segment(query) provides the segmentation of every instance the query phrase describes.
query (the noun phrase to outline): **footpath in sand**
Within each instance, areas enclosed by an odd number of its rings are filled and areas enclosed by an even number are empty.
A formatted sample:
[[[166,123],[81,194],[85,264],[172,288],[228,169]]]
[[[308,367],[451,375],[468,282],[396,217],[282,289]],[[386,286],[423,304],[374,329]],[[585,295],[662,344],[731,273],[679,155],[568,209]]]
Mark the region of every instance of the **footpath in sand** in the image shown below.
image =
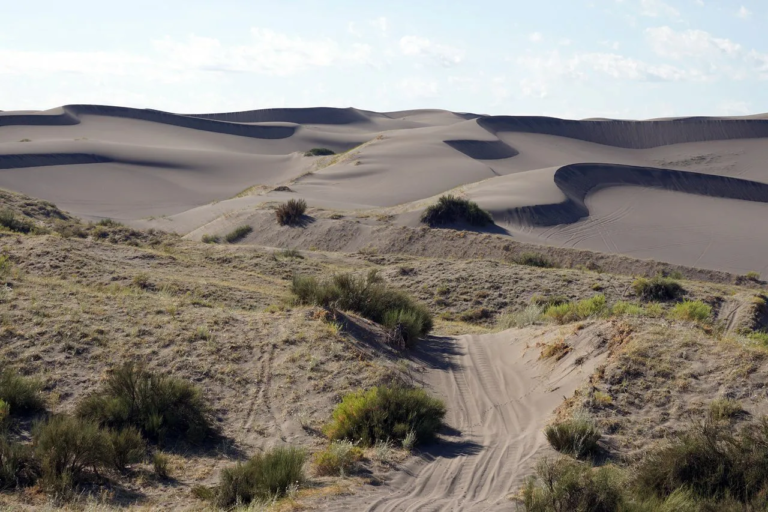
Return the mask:
[[[538,458],[554,453],[547,445],[543,429],[563,400],[584,384],[605,357],[607,342],[607,324],[596,324],[575,333],[572,327],[513,330],[492,334],[435,339],[425,342],[413,358],[425,368],[420,378],[427,389],[445,400],[447,406],[446,429],[438,443],[426,447],[390,475],[389,481],[379,487],[365,486],[353,494],[324,504],[323,510],[412,511],[485,511],[510,510],[510,498],[533,470]],[[565,341],[573,349],[559,360],[540,358],[542,346]]]

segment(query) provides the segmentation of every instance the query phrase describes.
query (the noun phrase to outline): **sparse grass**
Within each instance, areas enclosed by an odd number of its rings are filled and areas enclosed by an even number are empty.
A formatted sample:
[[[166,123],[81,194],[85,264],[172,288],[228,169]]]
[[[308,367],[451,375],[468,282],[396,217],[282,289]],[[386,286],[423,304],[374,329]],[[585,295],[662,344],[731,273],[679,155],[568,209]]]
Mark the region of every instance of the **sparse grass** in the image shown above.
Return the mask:
[[[679,298],[685,291],[681,285],[675,280],[671,278],[659,275],[650,279],[644,278],[638,278],[633,282],[632,287],[635,295],[644,301],[670,301]]]
[[[615,316],[644,316],[646,313],[645,309],[642,306],[623,301],[617,301],[611,308],[611,314]]]
[[[462,312],[459,316],[459,320],[464,322],[473,323],[480,323],[484,321],[489,320],[493,315],[489,309],[485,308],[477,308],[469,310]]]
[[[0,226],[1,226],[13,232],[25,234],[29,234],[35,230],[35,225],[32,221],[25,218],[21,218],[12,211],[10,210],[4,210],[0,212]]]
[[[332,150],[327,148],[323,148],[317,147],[319,148],[313,148],[305,152],[304,155],[305,157],[318,156],[328,156],[337,154]]]
[[[304,256],[296,249],[292,248],[290,249],[284,249],[278,253],[281,257],[285,258],[296,259],[304,259]]]
[[[303,468],[307,456],[305,451],[297,448],[278,447],[270,451],[256,455],[247,462],[222,470],[219,485],[216,492],[216,502],[219,507],[229,508],[235,505],[247,505],[257,500],[263,500],[284,497],[291,487],[302,484],[305,479]]]
[[[347,440],[341,440],[339,441],[334,441],[324,450],[314,454],[313,461],[316,473],[320,476],[345,476],[349,474],[363,457],[363,451],[353,443]]]
[[[294,276],[291,288],[299,303],[315,305],[342,310],[353,311],[375,322],[382,324],[391,329],[399,328],[406,346],[412,346],[421,337],[425,336],[432,328],[432,318],[428,309],[404,293],[388,288],[374,271],[363,277],[350,274],[337,274],[323,282],[314,277],[304,276]]]
[[[557,265],[545,255],[539,253],[525,252],[515,257],[513,261],[518,264],[523,265],[541,268],[555,268]]]
[[[714,400],[710,403],[709,412],[710,418],[714,421],[719,421],[730,420],[744,413],[744,410],[740,402],[729,398],[722,397]]]
[[[276,210],[276,216],[278,224],[282,226],[291,225],[296,225],[300,223],[307,209],[307,204],[305,200],[301,199],[292,199],[278,206]]]
[[[610,406],[613,402],[612,396],[607,393],[600,391],[595,391],[592,396],[594,404],[599,407],[605,407]]]
[[[534,304],[530,304],[524,310],[516,312],[504,314],[498,317],[496,321],[496,327],[499,329],[504,330],[512,328],[520,328],[534,325],[541,320],[543,308]]]
[[[761,278],[761,276],[759,272],[751,271],[746,273],[744,277],[750,281],[759,282]]]
[[[96,421],[100,424],[115,429],[121,429],[133,426],[140,430],[147,439],[157,442],[162,442],[169,438],[184,440],[193,443],[198,443],[214,434],[209,411],[198,388],[188,382],[166,375],[155,374],[133,363],[127,363],[112,371],[101,390],[83,400],[78,406],[77,411],[80,417]]]
[[[346,395],[333,412],[333,419],[324,429],[325,434],[332,440],[349,440],[364,446],[373,446],[379,441],[391,441],[403,442],[410,432],[415,436],[414,445],[431,439],[442,425],[446,411],[444,403],[440,400],[429,396],[423,389],[416,388],[380,386],[366,391],[360,391]]]
[[[437,203],[426,208],[421,217],[421,222],[430,226],[430,227],[464,221],[471,225],[482,227],[493,223],[493,218],[487,211],[483,210],[474,202],[451,195],[440,196]]]
[[[553,358],[557,360],[560,360],[572,350],[570,346],[562,340],[558,340],[543,347],[539,358],[546,359]]]
[[[606,300],[604,294],[598,294],[591,298],[582,300],[577,302],[570,302],[558,305],[551,306],[545,311],[544,316],[559,324],[563,324],[583,320],[602,315],[607,311]]]
[[[220,243],[221,239],[219,235],[204,234],[201,239],[202,242],[208,244],[213,244]]]
[[[233,230],[225,235],[225,241],[228,243],[236,243],[244,238],[253,231],[252,227],[248,225],[242,225],[237,227]]]
[[[7,490],[29,486],[34,484],[40,476],[41,470],[39,464],[35,458],[31,446],[11,441],[4,435],[0,435],[0,490]]]
[[[41,393],[42,385],[38,380],[22,376],[9,368],[5,368],[0,373],[0,399],[7,404],[12,415],[24,415],[38,412],[45,409],[45,403]]]
[[[159,451],[154,453],[152,459],[152,463],[153,471],[156,477],[161,480],[166,480],[170,479],[171,475],[170,470],[170,461],[169,456]]]
[[[598,443],[602,436],[594,421],[585,416],[578,416],[570,419],[550,425],[545,430],[545,434],[548,441],[553,448],[562,453],[573,456],[579,459],[585,459],[594,456],[599,452],[600,448]]]
[[[670,310],[669,315],[670,318],[679,320],[695,322],[704,322],[709,319],[712,311],[711,307],[707,304],[700,301],[687,301],[677,304]]]

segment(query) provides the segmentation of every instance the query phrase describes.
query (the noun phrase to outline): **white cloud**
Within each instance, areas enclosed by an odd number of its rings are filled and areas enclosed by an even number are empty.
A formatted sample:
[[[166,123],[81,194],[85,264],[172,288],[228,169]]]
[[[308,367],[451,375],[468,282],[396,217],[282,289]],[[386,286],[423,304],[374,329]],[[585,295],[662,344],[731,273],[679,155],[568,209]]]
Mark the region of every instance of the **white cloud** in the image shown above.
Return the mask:
[[[529,35],[529,40],[532,42],[538,42],[542,41],[543,37],[541,33],[539,32],[534,32]]]
[[[360,30],[357,25],[355,21],[350,21],[347,26],[347,32],[356,37],[361,37],[364,35],[363,34]]]
[[[652,17],[667,17],[676,18],[680,16],[680,12],[675,8],[661,0],[641,0],[640,7],[640,11],[642,15]]]
[[[699,57],[707,58],[720,57],[731,57],[736,56],[742,51],[742,47],[737,43],[725,38],[717,38],[704,31],[698,30],[687,30],[678,32],[667,26],[646,29],[645,33],[648,42],[655,53],[663,57],[679,60],[684,58]]]
[[[379,17],[369,23],[375,28],[383,35],[387,35],[389,26],[388,18],[384,17]]]
[[[447,67],[456,65],[461,63],[464,57],[465,51],[449,46],[435,43],[428,39],[417,36],[405,36],[400,39],[399,43],[400,51],[407,56],[426,57],[434,60],[443,66]]]
[[[750,18],[752,16],[752,12],[744,6],[742,5],[738,11],[737,10],[737,15],[739,18],[746,19]]]

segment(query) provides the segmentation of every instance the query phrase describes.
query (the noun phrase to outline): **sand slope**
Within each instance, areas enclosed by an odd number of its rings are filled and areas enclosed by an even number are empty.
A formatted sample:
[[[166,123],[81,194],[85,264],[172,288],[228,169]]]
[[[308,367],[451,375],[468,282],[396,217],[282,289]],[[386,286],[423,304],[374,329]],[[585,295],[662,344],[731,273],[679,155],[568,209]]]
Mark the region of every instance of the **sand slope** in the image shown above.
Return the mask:
[[[436,197],[448,191],[468,195],[490,211],[505,234],[524,241],[610,252],[735,272],[768,270],[768,243],[761,220],[768,212],[766,186],[768,179],[768,116],[732,118],[690,118],[641,121],[597,120],[576,121],[542,117],[485,116],[436,110],[420,110],[380,113],[350,108],[273,109],[225,113],[183,115],[159,111],[95,105],[70,105],[46,111],[0,112],[0,186],[54,202],[66,210],[88,219],[111,218],[135,225],[192,233],[224,216],[235,218],[243,211],[295,197],[305,198],[311,207],[345,211],[365,209],[370,217],[378,208],[402,225],[418,225],[419,212]],[[304,151],[324,146],[344,155],[329,157],[303,157]],[[279,185],[290,186],[290,192],[272,192]]]
[[[544,454],[553,454],[542,432],[558,405],[584,383],[604,357],[604,325],[594,325],[567,339],[575,350],[559,362],[540,360],[537,343],[545,344],[564,337],[559,328],[514,330],[490,335],[469,336],[425,342],[413,359],[425,366],[424,383],[431,391],[445,399],[448,409],[447,422],[450,428],[439,444],[426,448],[392,476],[390,481],[378,488],[362,488],[350,499],[330,502],[325,510],[416,511],[510,510],[514,506],[509,499],[530,473],[536,461]]]

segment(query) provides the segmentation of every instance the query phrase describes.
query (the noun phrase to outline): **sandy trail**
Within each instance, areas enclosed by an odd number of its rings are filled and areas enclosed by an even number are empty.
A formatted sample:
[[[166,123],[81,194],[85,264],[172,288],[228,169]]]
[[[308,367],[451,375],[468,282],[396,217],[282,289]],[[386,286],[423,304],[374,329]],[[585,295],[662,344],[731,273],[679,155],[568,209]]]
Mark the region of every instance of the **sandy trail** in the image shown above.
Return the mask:
[[[595,325],[568,337],[570,331],[559,328],[514,330],[488,335],[465,336],[428,342],[414,358],[424,365],[423,381],[428,390],[446,400],[448,428],[438,443],[428,447],[394,473],[390,481],[377,488],[366,488],[353,495],[326,504],[324,510],[411,511],[486,511],[509,510],[512,505],[509,499],[531,472],[537,460],[551,451],[546,442],[542,430],[559,404],[583,384],[602,359],[605,325]],[[535,343],[549,343],[565,338],[574,351],[556,363],[539,360],[540,350]]]

